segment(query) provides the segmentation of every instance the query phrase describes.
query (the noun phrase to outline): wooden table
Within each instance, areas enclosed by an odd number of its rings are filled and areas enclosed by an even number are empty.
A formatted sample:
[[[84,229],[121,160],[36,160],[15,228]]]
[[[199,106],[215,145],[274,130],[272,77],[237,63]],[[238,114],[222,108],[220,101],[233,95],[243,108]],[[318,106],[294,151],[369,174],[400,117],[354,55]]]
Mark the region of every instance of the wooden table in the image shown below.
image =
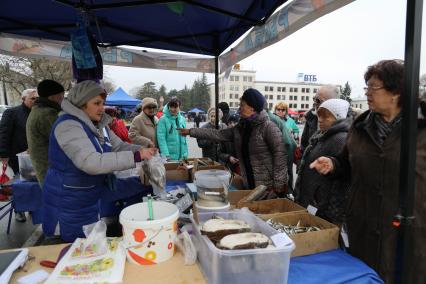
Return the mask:
[[[205,284],[206,282],[197,264],[189,266],[184,265],[184,259],[182,254],[178,250],[173,258],[163,263],[149,266],[138,266],[132,263],[126,262],[123,283],[142,283],[146,284],[150,283],[155,284],[173,283],[180,284]],[[49,273],[53,272],[53,269],[42,267],[39,264],[41,260],[48,260],[55,261],[61,250],[66,244],[32,247],[29,248],[29,253],[36,258],[28,262],[25,267],[26,272],[20,270],[15,272],[12,276],[11,283],[17,283],[17,279],[21,277],[37,270],[42,269]]]

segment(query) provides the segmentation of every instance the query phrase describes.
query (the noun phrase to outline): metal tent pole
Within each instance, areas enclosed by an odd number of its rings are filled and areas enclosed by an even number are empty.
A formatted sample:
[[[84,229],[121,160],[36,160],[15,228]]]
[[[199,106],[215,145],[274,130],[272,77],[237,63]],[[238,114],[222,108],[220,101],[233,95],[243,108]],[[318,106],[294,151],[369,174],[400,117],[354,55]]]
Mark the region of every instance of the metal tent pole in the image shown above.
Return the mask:
[[[414,196],[415,190],[415,174],[417,131],[419,80],[419,75],[421,44],[422,13],[423,9],[423,0],[407,0],[406,27],[404,70],[404,88],[403,92],[404,98],[402,109],[401,153],[400,158],[399,208],[397,214],[394,219],[394,225],[398,227],[398,234],[396,260],[396,283],[408,283],[409,269],[412,263],[408,253],[414,249],[410,241],[412,233]]]

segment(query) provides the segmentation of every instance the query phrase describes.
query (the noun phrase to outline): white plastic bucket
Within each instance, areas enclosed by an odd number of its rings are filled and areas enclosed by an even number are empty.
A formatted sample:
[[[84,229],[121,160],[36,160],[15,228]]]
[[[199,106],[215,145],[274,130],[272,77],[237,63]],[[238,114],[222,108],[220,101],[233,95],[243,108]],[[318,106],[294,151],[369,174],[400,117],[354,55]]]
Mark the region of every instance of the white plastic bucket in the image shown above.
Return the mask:
[[[147,202],[135,204],[126,208],[120,213],[119,220],[123,227],[123,243],[126,249],[127,257],[129,262],[140,265],[151,265],[166,261],[174,255],[175,246],[174,241],[177,234],[177,222],[179,211],[177,206],[170,203],[158,201],[152,201],[154,220],[149,220],[148,206]]]
[[[209,207],[200,205],[197,201],[195,204],[195,205],[197,208],[199,213],[209,213],[222,212],[229,211],[230,207],[230,203],[228,202],[229,203],[223,206],[211,207]]]

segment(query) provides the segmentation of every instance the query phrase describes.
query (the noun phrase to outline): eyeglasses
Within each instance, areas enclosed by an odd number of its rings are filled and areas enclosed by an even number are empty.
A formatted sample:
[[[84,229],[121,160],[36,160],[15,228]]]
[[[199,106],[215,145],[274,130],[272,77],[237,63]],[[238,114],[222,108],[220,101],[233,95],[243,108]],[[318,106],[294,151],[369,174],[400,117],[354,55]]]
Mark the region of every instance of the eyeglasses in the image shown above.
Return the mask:
[[[285,109],[277,108],[276,111],[281,112],[283,112],[287,110]]]
[[[380,86],[367,86],[363,88],[366,93],[368,92],[375,91],[386,88],[384,86],[378,87]]]

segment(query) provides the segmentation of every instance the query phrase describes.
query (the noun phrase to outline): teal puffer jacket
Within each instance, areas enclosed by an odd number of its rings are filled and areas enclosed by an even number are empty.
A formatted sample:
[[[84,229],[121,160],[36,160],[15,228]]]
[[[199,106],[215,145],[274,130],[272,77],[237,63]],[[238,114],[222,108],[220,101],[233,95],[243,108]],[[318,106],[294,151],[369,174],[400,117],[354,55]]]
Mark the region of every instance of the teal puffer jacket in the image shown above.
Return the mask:
[[[170,112],[167,105],[163,108],[163,115],[159,121],[156,129],[157,133],[157,139],[160,152],[161,156],[169,157],[173,160],[180,160],[188,157],[188,148],[187,144],[186,137],[181,136],[177,130],[177,128],[186,128],[186,122],[184,117],[180,113],[176,116],[173,116]]]

